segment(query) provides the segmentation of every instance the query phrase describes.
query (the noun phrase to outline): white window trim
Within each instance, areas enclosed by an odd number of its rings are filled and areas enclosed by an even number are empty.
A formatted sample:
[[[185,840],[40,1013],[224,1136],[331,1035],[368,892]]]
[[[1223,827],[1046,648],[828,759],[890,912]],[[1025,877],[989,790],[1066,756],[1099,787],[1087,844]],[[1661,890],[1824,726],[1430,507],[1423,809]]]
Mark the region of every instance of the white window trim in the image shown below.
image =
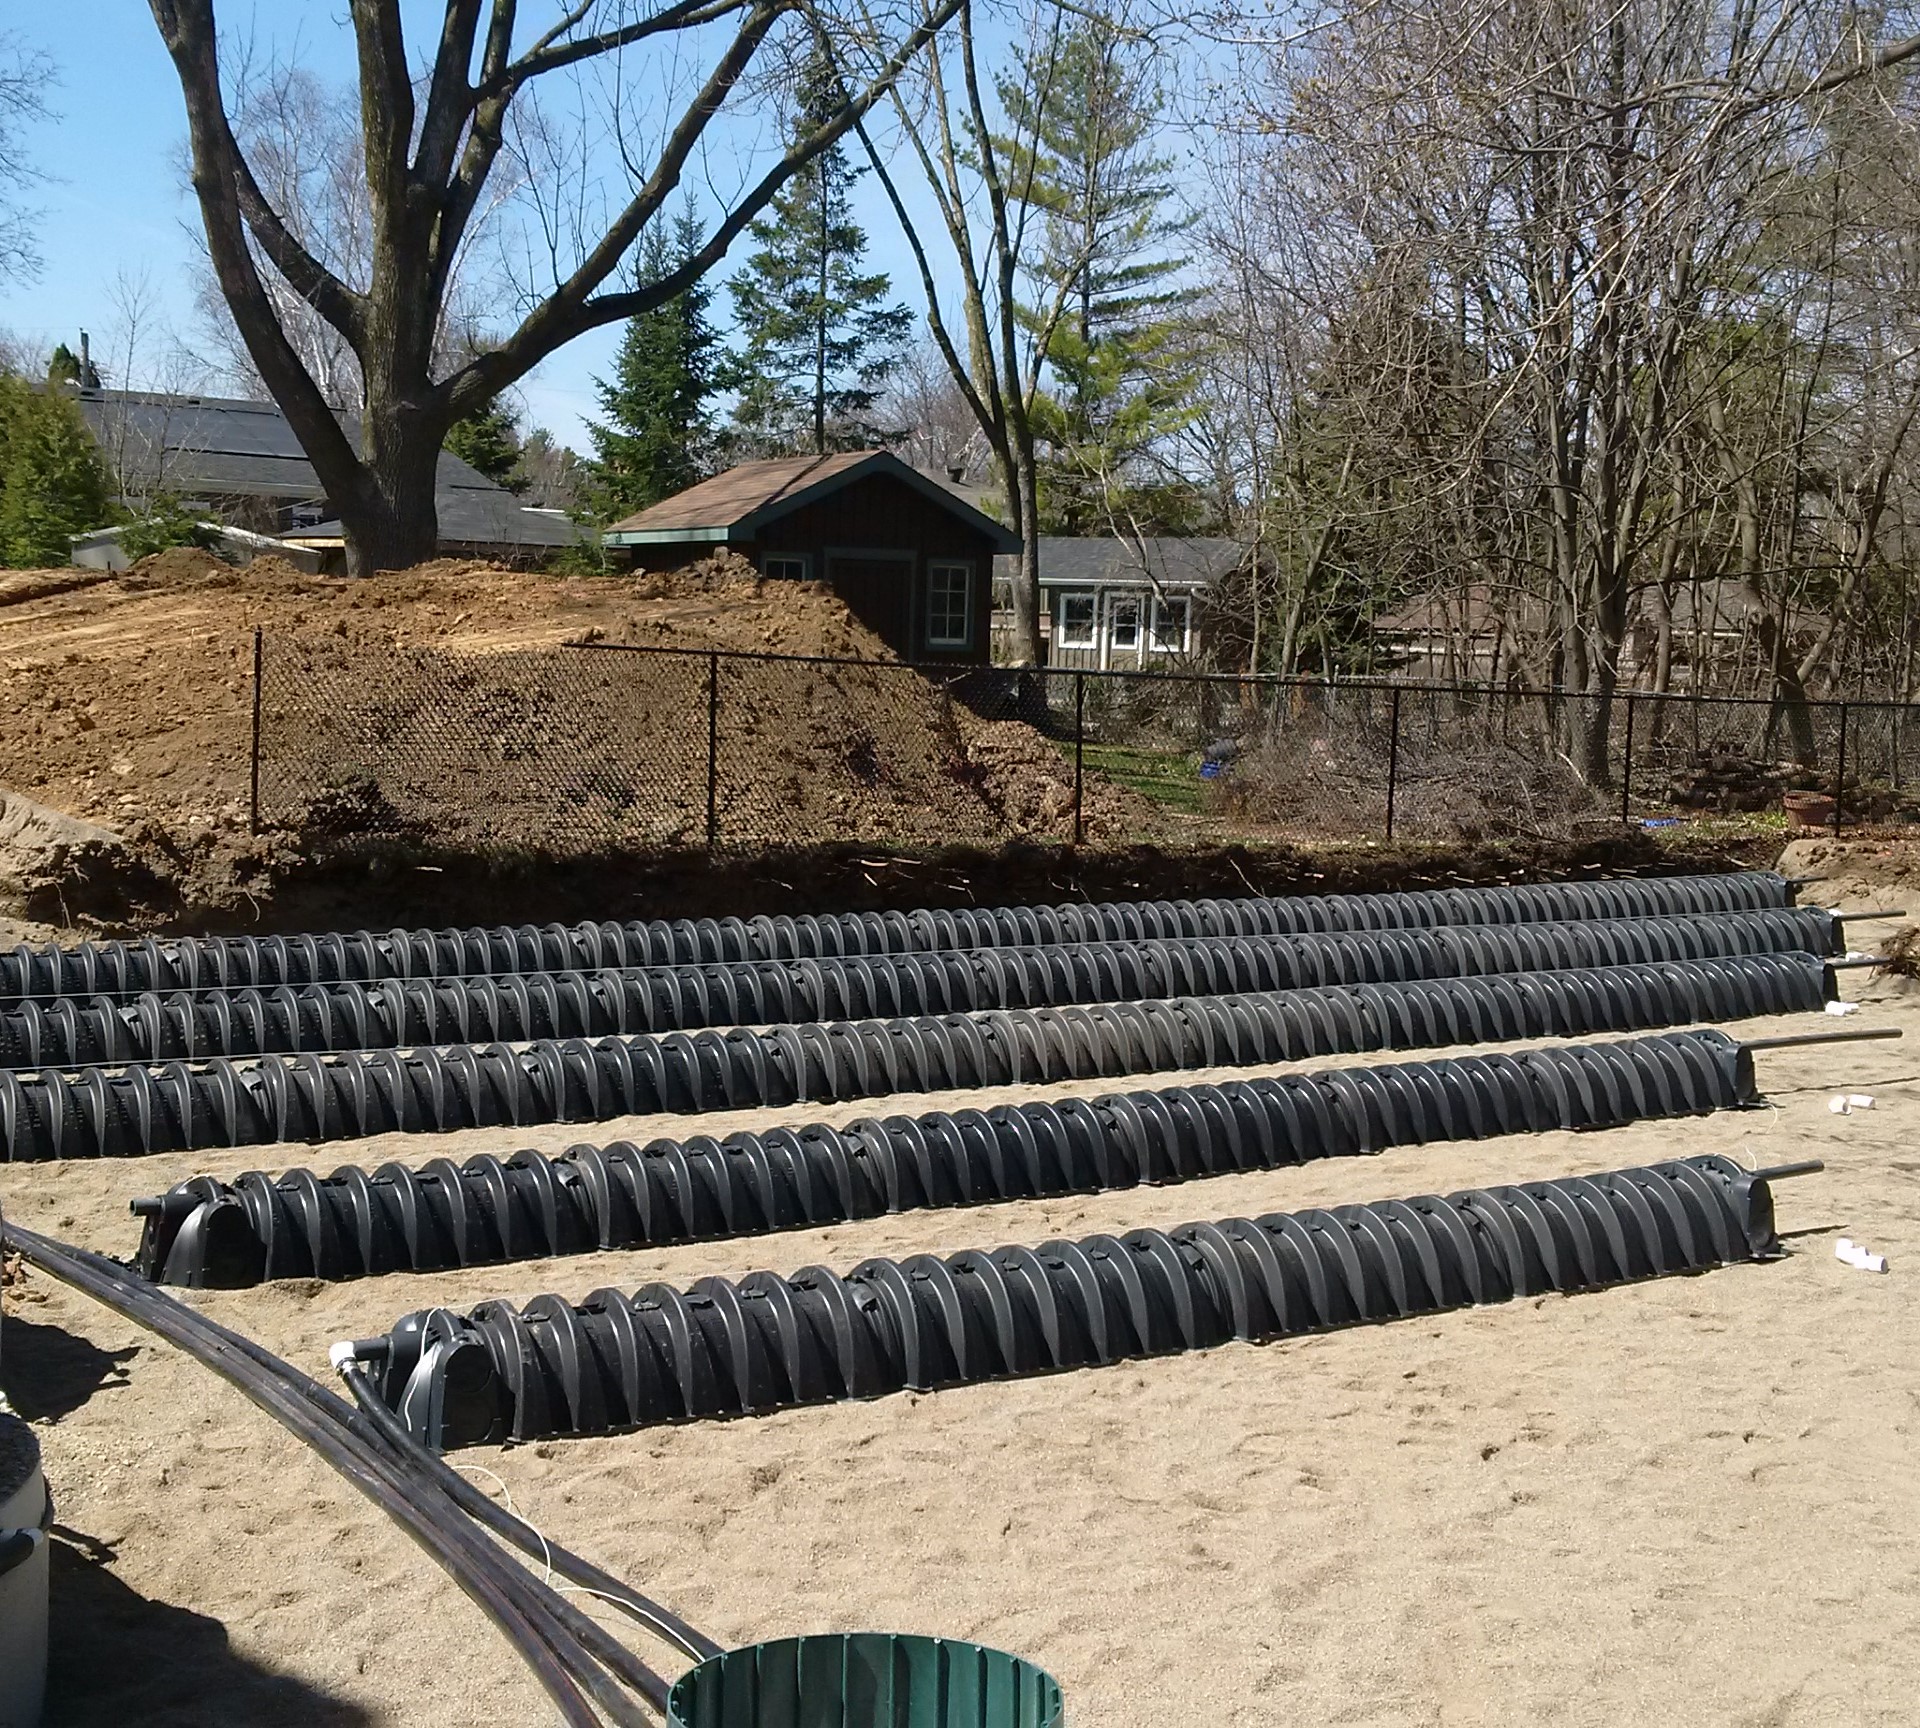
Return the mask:
[[[926,568],[927,615],[926,622],[926,644],[929,649],[964,650],[973,647],[974,625],[974,593],[975,569],[971,562],[953,559],[929,559]],[[962,633],[956,637],[943,637],[934,635],[932,611],[932,595],[935,582],[942,574],[957,572],[962,576],[964,600]]]
[[[1110,652],[1138,653],[1142,645],[1142,634],[1146,625],[1145,595],[1129,590],[1119,590],[1110,593],[1107,599],[1105,629],[1107,645]],[[1116,626],[1120,609],[1132,606],[1134,613],[1134,639],[1130,644],[1117,639]]]
[[[761,568],[763,576],[775,580],[809,580],[811,575],[811,561],[808,554],[793,552],[770,552],[763,554]],[[798,576],[773,577],[769,567],[776,562],[797,563],[800,567]]]
[[[1192,600],[1190,596],[1165,596],[1156,594],[1153,598],[1149,628],[1146,645],[1149,651],[1164,654],[1187,653],[1191,642],[1192,618]],[[1181,607],[1183,620],[1179,643],[1175,646],[1164,645],[1160,640],[1159,626],[1163,609],[1176,603]]]
[[[1062,591],[1055,612],[1057,647],[1073,649],[1093,649],[1098,645],[1100,609],[1098,592],[1093,590]],[[1066,621],[1066,610],[1069,603],[1074,601],[1085,601],[1090,609],[1084,640],[1069,635],[1069,627]]]

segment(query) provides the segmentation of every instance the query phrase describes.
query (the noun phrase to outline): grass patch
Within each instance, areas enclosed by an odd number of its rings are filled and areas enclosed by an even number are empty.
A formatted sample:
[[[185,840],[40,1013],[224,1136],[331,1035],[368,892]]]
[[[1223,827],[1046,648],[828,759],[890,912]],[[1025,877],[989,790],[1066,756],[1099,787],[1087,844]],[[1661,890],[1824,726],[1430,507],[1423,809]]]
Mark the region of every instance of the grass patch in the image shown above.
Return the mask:
[[[1082,749],[1085,767],[1153,802],[1188,815],[1204,814],[1203,792],[1206,783],[1199,776],[1197,754],[1173,750],[1156,750],[1129,746],[1086,743]]]

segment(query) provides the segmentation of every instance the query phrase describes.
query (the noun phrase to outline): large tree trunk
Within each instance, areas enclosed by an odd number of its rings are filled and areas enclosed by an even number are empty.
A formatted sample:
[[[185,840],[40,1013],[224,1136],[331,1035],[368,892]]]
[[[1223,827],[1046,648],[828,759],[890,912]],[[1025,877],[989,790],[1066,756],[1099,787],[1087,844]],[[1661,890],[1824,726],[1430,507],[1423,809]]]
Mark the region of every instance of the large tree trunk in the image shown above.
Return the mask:
[[[347,538],[347,574],[360,575],[410,567],[431,560],[440,550],[435,486],[443,431],[436,430],[429,417],[389,403],[370,403],[362,434],[363,482],[335,501]]]
[[[1009,650],[1014,665],[1034,668],[1044,664],[1044,647],[1040,624],[1040,608],[1037,468],[1030,441],[1015,430],[1002,457],[1002,479],[1006,489],[1013,528],[1021,535],[1021,548],[1012,587],[1013,630]]]

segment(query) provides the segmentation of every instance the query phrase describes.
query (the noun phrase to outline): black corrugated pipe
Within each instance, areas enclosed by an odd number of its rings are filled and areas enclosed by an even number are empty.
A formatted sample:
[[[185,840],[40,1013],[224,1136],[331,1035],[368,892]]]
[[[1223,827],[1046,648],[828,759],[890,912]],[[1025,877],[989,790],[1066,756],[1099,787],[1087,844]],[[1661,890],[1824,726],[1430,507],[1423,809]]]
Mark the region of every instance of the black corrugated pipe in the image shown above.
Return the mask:
[[[1195,936],[1241,936],[1749,911],[1792,906],[1793,886],[1774,872],[1698,876],[1438,889],[1396,893],[919,910],[779,918],[767,917],[257,937],[166,938],[90,943],[67,948],[21,946],[0,955],[0,997],[125,994],[351,981],[627,968]]]
[[[1204,938],[580,973],[316,986],[261,992],[18,1003],[0,1013],[0,1063],[11,1068],[65,1068],[283,1053],[629,1035],[719,1027],[1011,1009],[1577,968],[1770,952],[1835,953],[1843,944],[1839,923],[1819,908],[1798,908],[1725,916],[1229,939]]]
[[[1830,971],[1810,954],[1783,954],[1547,973],[914,1019],[503,1046],[259,1059],[30,1075],[0,1069],[0,1140],[11,1159],[136,1155],[152,1151],[610,1119],[624,1115],[825,1102],[897,1093],[1259,1063],[1333,1053],[1618,1030],[1817,1008],[1832,992]]]
[[[244,1174],[231,1184],[201,1177],[133,1206],[146,1219],[136,1264],[147,1277],[173,1284],[235,1288],[284,1276],[339,1279],[755,1234],[905,1211],[1084,1193],[1372,1153],[1385,1147],[1558,1129],[1588,1129],[1744,1106],[1756,1101],[1751,1057],[1722,1033],[1701,1030],[1611,1044],[1559,1047],[1020,1105],[680,1140],[574,1147],[553,1160],[533,1152],[365,1170]]]
[[[599,1728],[606,1722],[641,1728],[668,1699],[665,1680],[553,1587],[551,1574],[603,1578],[616,1605],[687,1654],[704,1658],[718,1646],[624,1585],[545,1542],[538,1533],[498,1507],[482,1519],[514,1545],[543,1557],[549,1578],[539,1579],[481,1534],[445,1487],[445,1471],[394,1439],[379,1424],[253,1342],[142,1283],[111,1261],[8,1223],[3,1239],[33,1265],[172,1343],[222,1377],[314,1451],[399,1524],[479,1606],[526,1660],[569,1728]]]
[[[1252,1342],[1552,1292],[1579,1291],[1779,1255],[1767,1176],[1711,1155],[1603,1174],[1375,1203],[950,1255],[868,1260],[842,1276],[823,1268],[644,1288],[634,1295],[602,1289],[576,1305],[557,1297],[410,1314],[384,1336],[349,1347],[374,1370],[382,1396],[416,1438],[435,1448],[585,1434],[1054,1372],[1215,1346],[1236,1339]]]

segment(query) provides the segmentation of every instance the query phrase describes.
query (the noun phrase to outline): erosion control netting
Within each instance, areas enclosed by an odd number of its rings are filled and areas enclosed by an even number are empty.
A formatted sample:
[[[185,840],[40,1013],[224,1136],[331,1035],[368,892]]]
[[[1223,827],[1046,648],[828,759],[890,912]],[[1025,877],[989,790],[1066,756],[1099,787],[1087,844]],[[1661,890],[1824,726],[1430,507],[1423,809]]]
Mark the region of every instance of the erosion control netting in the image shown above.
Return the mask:
[[[950,1255],[868,1260],[843,1276],[820,1267],[624,1292],[603,1289],[576,1306],[558,1297],[416,1313],[353,1351],[377,1369],[384,1397],[417,1439],[437,1448],[583,1434],[1054,1372],[1557,1292],[1573,1292],[1777,1255],[1768,1182],[1715,1155],[1588,1176],[1302,1212]]]
[[[57,948],[22,945],[0,956],[0,996],[111,995],[389,979],[581,970],[1195,936],[1264,936],[1314,932],[1737,912],[1791,906],[1793,886],[1773,872],[1460,888],[1395,893],[854,913],[827,916],[767,917],[258,937],[158,938]]]
[[[1593,1046],[1571,1046],[1047,1102],[698,1138],[571,1148],[554,1160],[533,1152],[365,1171],[248,1173],[231,1185],[199,1177],[137,1207],[147,1218],[137,1261],[144,1275],[173,1284],[238,1288],[269,1277],[347,1278],[771,1232],[925,1208],[952,1207],[1162,1183],[1374,1152],[1384,1147],[1557,1129],[1589,1129],[1737,1107],[1755,1101],[1751,1056],[1721,1033],[1704,1031]]]
[[[689,1044],[670,1037],[565,1039],[424,1049],[175,1062],[161,1066],[26,1072],[0,1068],[0,1131],[10,1159],[135,1155],[151,1151],[359,1137],[380,1131],[443,1132],[461,1128],[599,1121],[661,1107],[667,1076],[726,1043]],[[1230,994],[1246,988],[1310,986],[1327,979],[1368,983],[1399,970],[1404,978],[1725,957],[1740,952],[1796,952],[1794,932],[1769,921],[1797,916],[1777,913],[1714,921],[1682,920],[1375,936],[1391,950],[1362,950],[1356,937],[1297,938],[1294,945],[1325,944],[1310,971],[1278,945],[1263,951],[1242,943],[1238,957],[1265,955],[1288,964],[1223,967],[1224,976],[1184,975],[1144,987],[1136,964],[1101,973],[1096,982],[1115,1001]],[[912,1012],[918,1006],[955,1010],[995,1005],[993,993],[975,999],[858,1001],[838,1011]],[[982,969],[958,974],[1004,985],[1022,976],[1000,953],[959,956]],[[736,1002],[723,1019],[733,1024],[826,1018],[836,1010],[749,1012]],[[1486,953],[1514,934],[1529,938],[1505,953]],[[1037,965],[1022,981],[1044,983],[1049,975]],[[1048,1006],[1045,991],[1034,991],[1034,1006]],[[1039,950],[1034,955],[1060,957],[1071,950]],[[1466,935],[1470,952],[1449,951]],[[762,1101],[735,1095],[729,1105]]]
[[[189,996],[27,1001],[0,1011],[0,1066],[32,1069],[284,1053],[588,1038],[730,1026],[955,1013],[1595,966],[1761,952],[1833,953],[1841,944],[1841,926],[1819,908],[1796,908],[1708,917],[1550,924],[1066,945],[614,971],[347,984]]]

